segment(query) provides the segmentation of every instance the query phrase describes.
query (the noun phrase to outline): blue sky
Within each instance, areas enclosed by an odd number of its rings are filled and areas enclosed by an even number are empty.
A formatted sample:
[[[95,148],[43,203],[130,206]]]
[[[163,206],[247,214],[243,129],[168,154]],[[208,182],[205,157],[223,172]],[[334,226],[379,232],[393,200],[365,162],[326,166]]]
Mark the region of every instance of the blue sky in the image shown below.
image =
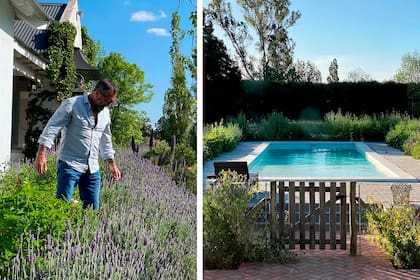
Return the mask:
[[[401,65],[403,55],[420,49],[420,0],[344,0],[340,1],[334,0],[291,0],[290,10],[299,10],[302,15],[295,25],[289,29],[289,36],[295,41],[294,59],[309,60],[314,63],[321,72],[324,82],[328,74],[328,68],[332,60],[336,58],[338,62],[340,80],[346,79],[349,72],[358,68],[377,81],[390,80],[397,71]],[[204,0],[203,5],[207,6],[210,1]]]
[[[126,60],[137,65],[145,74],[145,82],[153,85],[154,95],[150,103],[135,105],[136,109],[147,112],[153,127],[162,114],[164,95],[167,89],[171,87],[172,66],[170,60],[169,50],[172,40],[170,34],[172,13],[178,9],[181,19],[181,28],[186,31],[192,28],[189,18],[190,12],[197,9],[196,1],[184,0],[105,0],[78,0],[79,9],[83,11],[81,22],[87,29],[90,36],[94,41],[99,41],[106,54],[113,52],[121,53]],[[184,55],[190,56],[192,47],[194,42],[190,36],[186,34],[182,51]],[[67,3],[67,0],[41,0],[38,2]],[[189,71],[185,75],[190,76]]]

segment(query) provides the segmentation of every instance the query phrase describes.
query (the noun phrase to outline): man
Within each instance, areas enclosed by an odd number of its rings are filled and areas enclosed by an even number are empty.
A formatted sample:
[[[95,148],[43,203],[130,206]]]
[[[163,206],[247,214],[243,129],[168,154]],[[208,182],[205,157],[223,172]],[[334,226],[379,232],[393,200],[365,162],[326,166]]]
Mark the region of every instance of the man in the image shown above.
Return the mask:
[[[106,79],[98,82],[91,93],[74,97],[64,100],[48,122],[38,140],[39,148],[34,163],[35,168],[41,175],[46,169],[46,150],[52,147],[59,132],[61,131],[61,138],[58,155],[57,180],[56,197],[64,199],[71,202],[75,186],[78,184],[80,197],[83,202],[83,209],[92,204],[94,210],[99,210],[99,197],[101,181],[98,160],[99,154],[108,163],[111,175],[116,180],[121,179],[121,174],[115,162],[114,157],[115,152],[112,146],[110,126],[110,118],[108,106],[115,102],[117,97],[117,91],[112,82]]]

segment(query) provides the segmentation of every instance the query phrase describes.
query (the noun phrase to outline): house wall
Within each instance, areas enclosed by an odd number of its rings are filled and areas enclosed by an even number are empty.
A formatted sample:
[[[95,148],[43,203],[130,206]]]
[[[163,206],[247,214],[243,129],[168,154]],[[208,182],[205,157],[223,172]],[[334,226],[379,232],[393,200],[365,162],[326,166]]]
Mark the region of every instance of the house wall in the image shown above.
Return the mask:
[[[3,167],[5,163],[10,160],[11,137],[12,127],[12,114],[13,92],[13,50],[14,46],[13,29],[13,20],[14,16],[13,11],[8,1],[0,1],[0,81],[0,127],[1,131],[0,136],[0,167]]]
[[[61,18],[60,17],[60,22],[62,22],[69,21],[76,29],[76,35],[74,43],[74,47],[77,48],[83,49],[81,31],[81,24],[79,10],[78,5],[78,1],[76,0],[69,0]]]
[[[26,119],[26,110],[28,106],[29,93],[28,90],[29,80],[23,77],[14,77],[14,81],[13,94],[14,95],[13,102],[13,109],[12,136],[12,150],[19,150],[23,149],[24,145],[24,138],[26,131],[28,127]]]

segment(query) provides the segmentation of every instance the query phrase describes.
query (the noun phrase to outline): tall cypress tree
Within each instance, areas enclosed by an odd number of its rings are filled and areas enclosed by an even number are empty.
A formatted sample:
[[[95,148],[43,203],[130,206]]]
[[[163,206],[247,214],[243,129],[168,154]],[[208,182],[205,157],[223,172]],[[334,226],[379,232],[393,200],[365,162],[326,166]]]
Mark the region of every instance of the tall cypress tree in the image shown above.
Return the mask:
[[[177,11],[172,14],[171,28],[172,44],[170,48],[170,52],[172,67],[172,74],[171,83],[172,87],[166,91],[164,99],[163,115],[159,122],[159,128],[161,137],[169,142],[172,135],[176,136],[178,143],[187,140],[189,129],[192,124],[192,113],[193,99],[187,87],[187,81],[185,71],[187,60],[181,53],[180,48],[181,43],[186,33],[180,28],[180,17]]]
[[[327,78],[327,82],[330,83],[335,82],[339,82],[338,71],[338,64],[336,59],[334,58],[330,65],[329,70],[329,76]]]

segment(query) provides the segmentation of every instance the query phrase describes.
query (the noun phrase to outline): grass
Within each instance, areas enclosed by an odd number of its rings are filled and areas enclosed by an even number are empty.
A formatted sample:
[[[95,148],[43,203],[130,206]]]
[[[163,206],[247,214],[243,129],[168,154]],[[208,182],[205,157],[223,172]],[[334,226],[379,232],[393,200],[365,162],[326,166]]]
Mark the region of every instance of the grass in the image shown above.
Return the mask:
[[[327,124],[325,121],[321,120],[295,120],[297,121],[292,121],[294,122],[302,128],[307,134],[311,136],[312,139],[321,140],[329,140],[335,137],[331,134]]]

